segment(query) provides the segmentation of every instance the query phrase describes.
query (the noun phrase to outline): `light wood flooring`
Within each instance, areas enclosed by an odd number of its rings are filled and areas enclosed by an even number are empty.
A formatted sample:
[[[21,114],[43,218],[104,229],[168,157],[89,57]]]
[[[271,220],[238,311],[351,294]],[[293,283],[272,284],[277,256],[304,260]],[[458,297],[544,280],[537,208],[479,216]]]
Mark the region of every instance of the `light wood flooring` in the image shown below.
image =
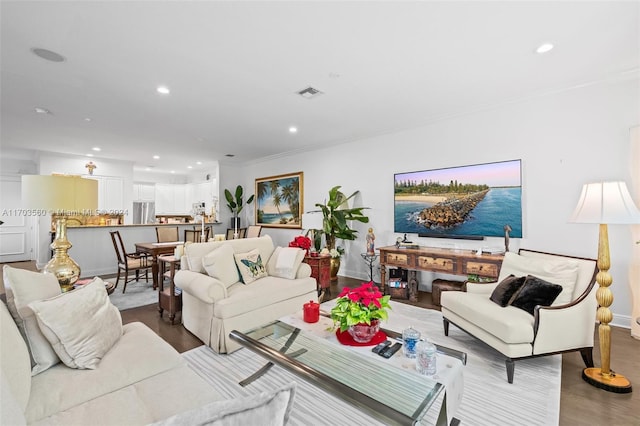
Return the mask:
[[[593,426],[640,426],[640,341],[631,337],[628,329],[612,327],[611,368],[629,378],[635,390],[629,394],[615,394],[598,389],[585,382],[581,377],[584,365],[579,354],[575,352],[562,355],[562,370],[560,420],[560,426],[588,425]],[[166,314],[161,319],[155,304],[123,311],[122,313],[123,323],[138,321],[143,322],[174,347],[177,351],[182,352],[200,346],[202,342],[179,324],[171,325]],[[344,286],[360,285],[360,281],[340,276],[338,282],[331,285],[331,297],[335,297]],[[412,304],[426,308],[437,309],[432,303],[430,293],[420,292],[418,302]],[[594,362],[599,365],[600,357],[598,345],[598,336],[596,330],[595,335]],[[13,263],[11,266],[34,270],[31,262]],[[4,291],[0,280],[0,292]],[[180,314],[178,314],[176,323],[180,321]],[[516,362],[516,381],[518,367]]]

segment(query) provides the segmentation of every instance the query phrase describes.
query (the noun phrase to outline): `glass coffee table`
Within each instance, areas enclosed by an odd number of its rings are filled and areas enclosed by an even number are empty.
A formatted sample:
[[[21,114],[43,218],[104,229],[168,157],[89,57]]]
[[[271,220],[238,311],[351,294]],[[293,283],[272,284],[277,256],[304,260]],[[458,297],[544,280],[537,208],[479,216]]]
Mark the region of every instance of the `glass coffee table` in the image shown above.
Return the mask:
[[[260,377],[274,364],[281,366],[306,380],[362,409],[371,415],[389,424],[417,424],[445,389],[444,385],[433,378],[420,375],[415,371],[399,368],[390,361],[371,353],[371,347],[356,348],[343,346],[307,329],[305,330],[279,320],[244,333],[235,330],[230,333],[230,338],[270,361],[261,369],[241,382],[243,386]],[[457,365],[459,375],[467,354],[445,348],[439,348],[440,354],[450,359],[448,363]],[[447,425],[446,398],[443,398],[437,424]],[[320,324],[315,326],[315,330],[327,329],[322,317]],[[384,329],[390,339],[397,337],[397,333]],[[402,357],[402,349],[393,357]]]

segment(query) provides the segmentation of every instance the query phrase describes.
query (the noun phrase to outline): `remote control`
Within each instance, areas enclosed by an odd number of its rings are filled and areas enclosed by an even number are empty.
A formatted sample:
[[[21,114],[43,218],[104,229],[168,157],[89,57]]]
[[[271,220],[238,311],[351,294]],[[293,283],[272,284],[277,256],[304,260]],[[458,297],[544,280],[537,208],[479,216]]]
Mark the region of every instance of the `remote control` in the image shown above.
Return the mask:
[[[400,348],[402,344],[398,342],[393,345],[394,346],[388,347],[386,348],[379,353],[379,355],[387,359],[394,355]]]
[[[390,340],[386,340],[386,341],[377,345],[373,348],[372,347],[372,352],[378,354],[384,349],[391,344],[391,342]]]

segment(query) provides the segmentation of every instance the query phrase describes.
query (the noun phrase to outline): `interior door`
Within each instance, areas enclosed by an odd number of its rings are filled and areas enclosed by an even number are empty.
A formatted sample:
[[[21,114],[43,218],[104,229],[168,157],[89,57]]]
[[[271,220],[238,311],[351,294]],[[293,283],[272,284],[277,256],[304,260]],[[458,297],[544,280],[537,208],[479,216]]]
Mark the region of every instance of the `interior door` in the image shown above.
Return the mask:
[[[32,247],[34,215],[37,211],[25,209],[21,206],[21,178],[18,176],[0,176],[0,192],[1,196],[0,215],[0,248],[0,263],[32,260]]]

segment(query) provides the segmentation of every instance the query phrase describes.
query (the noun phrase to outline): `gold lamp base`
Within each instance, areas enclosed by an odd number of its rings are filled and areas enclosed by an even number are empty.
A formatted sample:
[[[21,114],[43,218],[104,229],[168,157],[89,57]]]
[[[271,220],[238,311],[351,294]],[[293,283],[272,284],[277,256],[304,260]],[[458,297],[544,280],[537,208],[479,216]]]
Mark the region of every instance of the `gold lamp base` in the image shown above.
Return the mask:
[[[66,233],[66,218],[60,217],[56,219],[56,238],[50,246],[54,252],[52,259],[44,266],[43,273],[49,273],[55,275],[63,292],[73,290],[74,285],[79,278],[81,270],[78,264],[69,256],[67,252],[73,245],[67,240]]]
[[[632,393],[632,387],[630,381],[624,376],[611,371],[609,377],[603,376],[601,368],[587,368],[583,370],[582,377],[585,381],[594,386],[607,391],[617,393]]]

